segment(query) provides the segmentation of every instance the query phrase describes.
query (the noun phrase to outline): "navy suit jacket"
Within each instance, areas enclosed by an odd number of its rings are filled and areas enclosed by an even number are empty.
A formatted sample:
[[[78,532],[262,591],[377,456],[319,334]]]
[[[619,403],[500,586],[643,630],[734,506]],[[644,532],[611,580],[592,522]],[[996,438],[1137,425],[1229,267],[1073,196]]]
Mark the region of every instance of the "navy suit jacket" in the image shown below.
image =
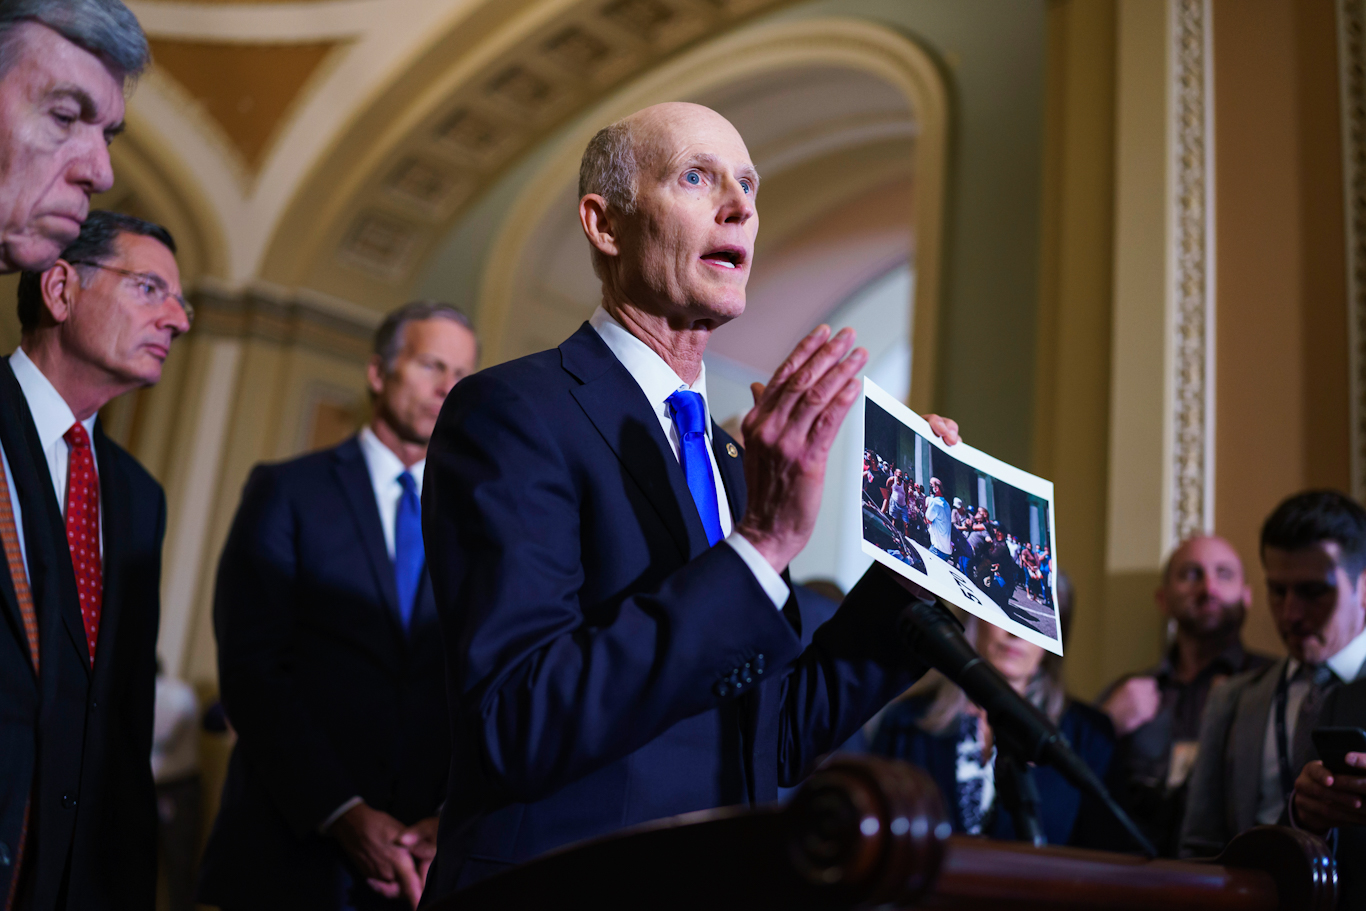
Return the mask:
[[[559,846],[652,819],[706,808],[774,800],[779,786],[799,780],[816,758],[838,745],[924,670],[900,648],[894,622],[910,596],[876,566],[804,648],[794,599],[780,612],[731,546],[710,547],[683,473],[642,390],[591,327],[585,324],[560,347],[491,368],[462,381],[447,399],[430,445],[424,491],[424,538],[447,652],[454,748],[437,858],[428,880],[425,901]],[[736,522],[747,500],[741,460],[731,438],[713,424],[713,448]]]
[[[958,725],[956,721],[939,734],[925,732],[917,723],[927,706],[924,700],[906,700],[889,708],[875,735],[872,752],[908,762],[927,770],[941,790],[955,832],[964,833],[956,776]],[[1040,799],[1039,822],[1048,843],[1106,850],[1133,850],[1134,846],[1101,804],[1083,796],[1052,767],[1036,766],[1032,772]],[[1079,757],[1104,782],[1110,775],[1115,739],[1112,723],[1104,713],[1071,699],[1057,726]],[[981,834],[997,839],[1016,840],[1013,818],[998,804]]]
[[[145,909],[155,904],[156,842],[155,792],[150,768],[161,554],[167,512],[161,487],[130,455],[107,438],[97,420],[93,440],[98,467],[103,533],[103,600],[94,667],[90,663],[63,518],[33,420],[7,359],[0,361],[0,432],[22,509],[28,572],[39,621],[40,678],[33,674],[9,571],[0,570],[0,843],[11,862],[0,862],[0,903],[9,894],[24,807],[32,794],[20,906],[42,911],[59,907],[90,909]]]
[[[409,630],[405,634],[398,611],[395,578],[368,469],[358,442],[353,438],[336,447],[279,464],[257,466],[249,478],[219,565],[214,606],[221,694],[226,712],[239,737],[231,759],[220,811],[203,862],[199,900],[231,908],[335,909],[341,907],[350,872],[338,843],[317,833],[318,826],[352,795],[408,824],[435,815],[443,799],[450,754],[443,653],[430,583],[424,573]],[[362,879],[359,895],[371,897]]]

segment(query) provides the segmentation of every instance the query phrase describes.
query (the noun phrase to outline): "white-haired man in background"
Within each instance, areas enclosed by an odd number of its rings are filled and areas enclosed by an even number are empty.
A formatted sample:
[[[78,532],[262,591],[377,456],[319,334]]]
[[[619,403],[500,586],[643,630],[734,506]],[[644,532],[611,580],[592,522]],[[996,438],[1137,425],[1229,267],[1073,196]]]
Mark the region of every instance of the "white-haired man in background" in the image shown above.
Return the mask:
[[[100,674],[110,680],[112,656],[93,666],[72,658],[87,649],[66,530],[51,508],[53,486],[24,393],[8,368],[0,372],[0,451],[4,465],[0,495],[0,532],[6,567],[0,571],[0,797],[0,908],[151,908],[155,900],[155,806],[140,807],[137,820],[97,812],[107,792],[144,793],[119,785],[126,745],[111,740],[128,735],[102,720],[111,707],[95,695]],[[114,181],[107,147],[123,126],[126,86],[148,65],[148,43],[134,15],[118,0],[3,0],[0,4],[0,273],[47,271],[81,232],[94,194],[108,190]],[[146,714],[150,732],[151,692],[116,711]],[[121,654],[118,662],[155,661],[150,649],[146,655]]]

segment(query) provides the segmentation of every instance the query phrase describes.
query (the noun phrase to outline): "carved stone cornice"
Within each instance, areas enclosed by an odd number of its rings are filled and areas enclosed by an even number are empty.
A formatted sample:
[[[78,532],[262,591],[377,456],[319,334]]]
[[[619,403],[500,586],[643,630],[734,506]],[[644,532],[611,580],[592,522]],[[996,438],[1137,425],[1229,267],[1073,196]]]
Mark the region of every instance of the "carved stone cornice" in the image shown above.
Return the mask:
[[[196,312],[194,332],[225,337],[260,339],[284,345],[300,345],[321,353],[363,363],[369,360],[374,330],[383,316],[349,303],[306,292],[292,292],[261,283],[236,291],[205,283],[192,297]]]
[[[1214,377],[1213,151],[1209,0],[1171,0],[1170,165],[1171,206],[1170,269],[1172,369],[1170,403],[1171,454],[1169,495],[1171,544],[1209,529],[1213,523]]]

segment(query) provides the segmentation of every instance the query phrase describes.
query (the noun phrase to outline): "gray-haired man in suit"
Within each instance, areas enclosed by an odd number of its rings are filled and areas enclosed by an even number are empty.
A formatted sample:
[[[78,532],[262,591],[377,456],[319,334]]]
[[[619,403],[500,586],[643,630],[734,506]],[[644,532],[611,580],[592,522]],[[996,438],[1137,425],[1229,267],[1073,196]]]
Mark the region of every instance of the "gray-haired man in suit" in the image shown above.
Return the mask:
[[[1199,754],[1192,776],[1180,847],[1182,856],[1211,856],[1219,853],[1234,836],[1258,824],[1274,824],[1282,819],[1297,776],[1312,754],[1310,736],[1325,700],[1342,686],[1361,677],[1366,653],[1366,510],[1347,496],[1333,491],[1311,491],[1287,498],[1263,525],[1260,547],[1272,615],[1289,655],[1266,668],[1235,676],[1211,694],[1201,732]]]

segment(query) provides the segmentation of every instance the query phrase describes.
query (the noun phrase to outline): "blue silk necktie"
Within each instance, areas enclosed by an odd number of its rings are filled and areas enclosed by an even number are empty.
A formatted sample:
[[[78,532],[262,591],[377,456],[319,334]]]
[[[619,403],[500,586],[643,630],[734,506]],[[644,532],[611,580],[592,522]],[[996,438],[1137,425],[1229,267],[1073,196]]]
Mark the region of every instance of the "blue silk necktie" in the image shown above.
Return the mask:
[[[680,443],[680,461],[710,545],[715,545],[722,537],[717,492],[709,453],[706,431],[706,409],[702,395],[684,389],[673,393],[666,401],[671,406],[672,418],[678,431]]]
[[[409,472],[405,471],[397,478],[402,490],[397,506],[395,526],[395,555],[394,562],[398,605],[404,629],[409,627],[420,582],[424,559],[420,505],[415,480]]]

